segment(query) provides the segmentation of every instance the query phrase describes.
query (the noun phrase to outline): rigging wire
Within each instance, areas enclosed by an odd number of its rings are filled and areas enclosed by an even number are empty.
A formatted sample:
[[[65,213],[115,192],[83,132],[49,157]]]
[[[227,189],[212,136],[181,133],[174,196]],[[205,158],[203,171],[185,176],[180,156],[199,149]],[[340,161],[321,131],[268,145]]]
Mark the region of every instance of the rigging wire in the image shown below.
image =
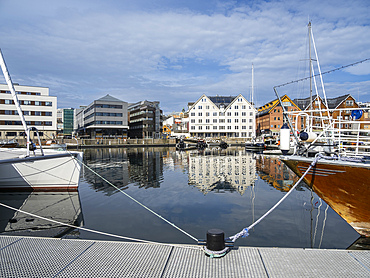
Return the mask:
[[[370,58],[366,58],[366,59],[343,66],[324,72],[316,74],[310,77],[307,77],[292,81],[279,85],[273,87],[276,88],[277,88],[285,86],[291,84],[303,81],[308,79],[314,77],[326,74],[339,70],[365,62],[370,60]]]

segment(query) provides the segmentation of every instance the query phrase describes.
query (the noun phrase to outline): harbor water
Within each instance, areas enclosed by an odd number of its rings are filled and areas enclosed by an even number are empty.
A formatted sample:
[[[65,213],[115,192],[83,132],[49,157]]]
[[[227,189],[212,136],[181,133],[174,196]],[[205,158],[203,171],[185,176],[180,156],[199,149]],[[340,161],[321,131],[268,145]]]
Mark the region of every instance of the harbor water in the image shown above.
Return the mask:
[[[102,232],[150,241],[169,243],[196,244],[195,240],[167,223],[121,192],[126,193],[196,239],[204,239],[208,230],[214,228],[223,230],[226,236],[232,236],[253,223],[285,195],[298,179],[280,160],[278,156],[271,156],[249,153],[242,148],[210,149],[201,152],[196,150],[183,152],[177,151],[173,148],[98,148],[84,150],[84,163],[111,183],[106,182],[87,168],[82,169],[79,191],[74,193],[38,193],[4,192],[0,193],[1,202],[44,217]],[[236,241],[236,246],[281,247],[336,249],[347,249],[359,238],[358,234],[334,211],[302,182],[282,204],[249,232],[249,236]],[[0,234],[12,235],[42,236],[100,240],[123,240],[108,236],[75,229],[68,229],[59,225],[4,208],[0,208]]]

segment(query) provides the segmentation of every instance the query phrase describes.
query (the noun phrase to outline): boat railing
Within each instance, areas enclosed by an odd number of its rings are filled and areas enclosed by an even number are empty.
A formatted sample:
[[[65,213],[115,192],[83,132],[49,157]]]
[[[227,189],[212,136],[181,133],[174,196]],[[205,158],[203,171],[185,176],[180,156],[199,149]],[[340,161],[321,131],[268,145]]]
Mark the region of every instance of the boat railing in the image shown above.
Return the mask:
[[[299,141],[298,144],[307,144],[309,148],[313,148],[319,144],[329,147],[331,152],[336,152],[340,154],[353,155],[370,155],[370,120],[362,114],[368,113],[368,108],[348,108],[344,109],[333,109],[317,110],[297,111],[285,112],[292,120],[293,130],[298,133],[303,132],[314,134],[313,139],[308,142]],[[300,119],[304,126],[298,126],[299,121]],[[357,112],[361,109],[361,113]],[[362,115],[357,119],[358,115]]]

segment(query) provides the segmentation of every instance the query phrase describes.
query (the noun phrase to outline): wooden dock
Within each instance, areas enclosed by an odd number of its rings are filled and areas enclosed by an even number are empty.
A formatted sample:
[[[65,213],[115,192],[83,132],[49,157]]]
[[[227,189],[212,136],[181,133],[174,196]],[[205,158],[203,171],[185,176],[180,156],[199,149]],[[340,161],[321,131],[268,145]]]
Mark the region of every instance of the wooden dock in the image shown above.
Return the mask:
[[[241,247],[233,249],[222,258],[211,258],[206,256],[199,246],[166,245],[120,242],[41,238],[0,236],[0,277],[370,277],[370,251],[329,250],[307,249]]]

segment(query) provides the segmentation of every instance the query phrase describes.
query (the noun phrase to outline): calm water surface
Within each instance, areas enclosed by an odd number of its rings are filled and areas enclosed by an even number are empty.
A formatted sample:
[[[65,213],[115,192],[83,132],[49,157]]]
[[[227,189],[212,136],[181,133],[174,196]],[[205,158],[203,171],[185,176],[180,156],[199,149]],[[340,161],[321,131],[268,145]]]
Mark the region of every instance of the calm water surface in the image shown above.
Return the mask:
[[[244,149],[230,148],[226,150],[215,150],[179,152],[172,148],[137,148],[123,149],[117,148],[107,149],[84,149],[84,160],[87,165],[120,189],[196,238],[204,239],[208,229],[215,228],[223,229],[226,236],[231,236],[253,223],[283,197],[289,189],[298,179],[276,156],[265,156],[248,153]],[[0,195],[1,202],[31,210],[45,216],[71,223],[78,223],[87,228],[113,234],[153,241],[175,243],[196,244],[194,240],[171,226],[130,199],[121,192],[85,168],[82,173],[78,194],[16,194]],[[250,231],[248,237],[238,239],[235,245],[244,246],[327,248],[346,249],[360,236],[323,201],[302,182],[277,209]],[[1,209],[0,228],[3,234],[16,234],[60,236],[71,238],[107,240],[120,240],[114,238],[83,231],[65,231],[48,223],[40,223],[37,219],[7,210]],[[42,230],[26,226],[37,223],[44,226]]]

